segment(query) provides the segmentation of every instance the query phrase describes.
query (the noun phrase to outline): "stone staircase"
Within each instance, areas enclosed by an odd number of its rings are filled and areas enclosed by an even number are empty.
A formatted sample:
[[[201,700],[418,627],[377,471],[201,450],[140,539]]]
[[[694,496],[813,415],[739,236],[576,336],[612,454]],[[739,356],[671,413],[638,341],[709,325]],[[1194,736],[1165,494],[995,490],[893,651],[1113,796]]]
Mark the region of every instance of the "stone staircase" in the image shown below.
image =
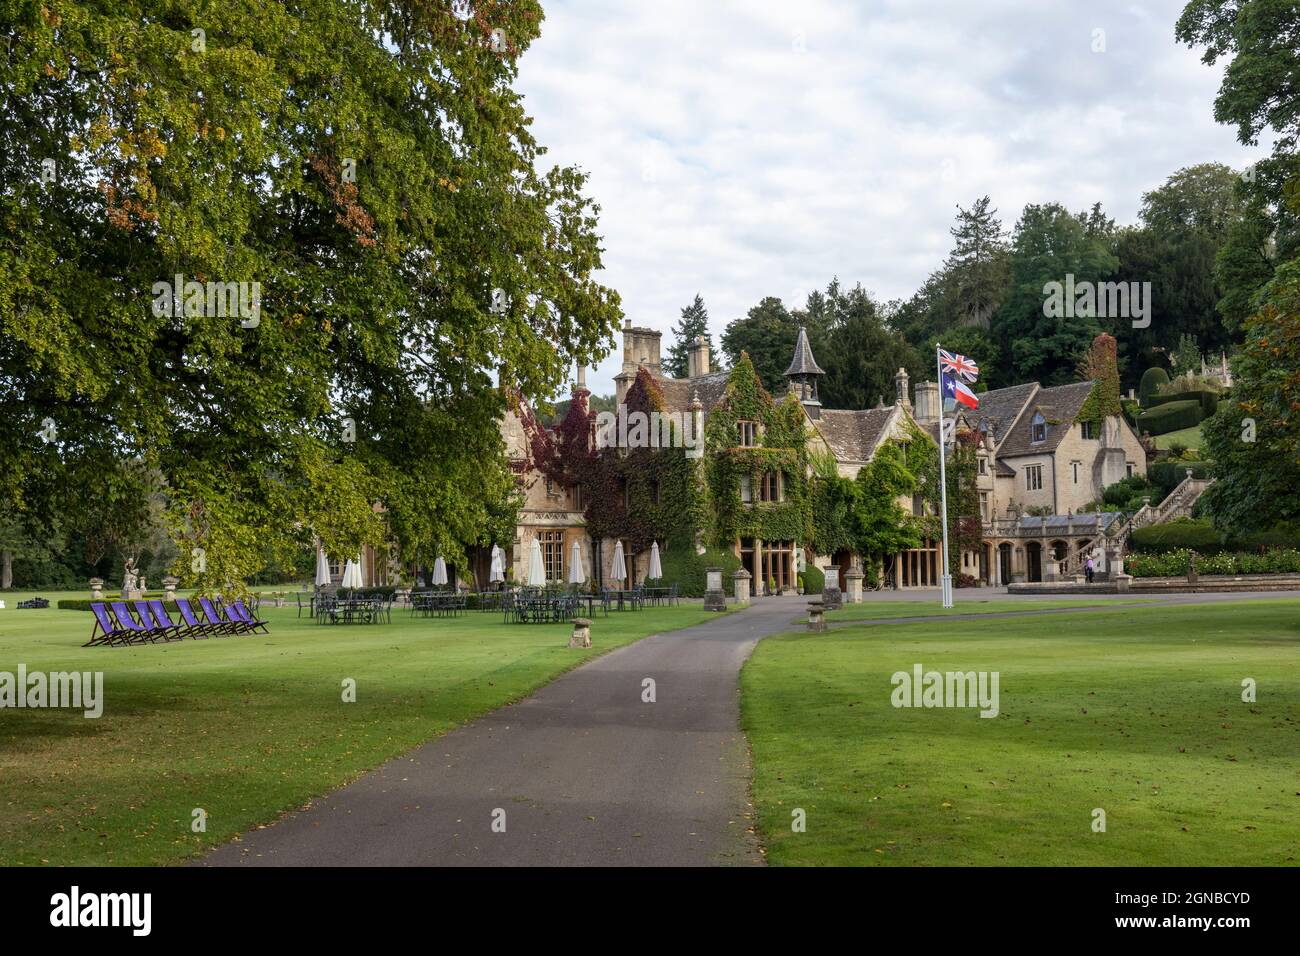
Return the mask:
[[[1087,542],[1076,551],[1057,563],[1057,578],[1066,578],[1083,573],[1084,564],[1090,555],[1096,557],[1099,549],[1103,554],[1115,550],[1123,558],[1127,552],[1127,540],[1131,532],[1151,525],[1163,523],[1190,516],[1194,506],[1213,480],[1194,478],[1189,468],[1185,478],[1159,505],[1152,507],[1148,500],[1128,521],[1115,520],[1095,538]]]

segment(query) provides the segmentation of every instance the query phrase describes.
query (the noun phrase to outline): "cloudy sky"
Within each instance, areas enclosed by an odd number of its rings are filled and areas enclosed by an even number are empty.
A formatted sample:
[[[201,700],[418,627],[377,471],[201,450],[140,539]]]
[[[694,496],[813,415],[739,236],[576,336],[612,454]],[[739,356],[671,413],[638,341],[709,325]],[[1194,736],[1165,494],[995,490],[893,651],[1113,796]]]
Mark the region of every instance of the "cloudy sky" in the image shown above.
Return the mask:
[[[1181,0],[1019,0],[799,0],[716,0],[551,0],[539,39],[520,60],[520,86],[548,160],[588,170],[606,247],[604,282],[619,291],[628,320],[667,332],[697,291],[705,298],[714,335],[767,294],[794,305],[835,276],[886,299],[909,296],[947,254],[955,207],[989,193],[1007,229],[1027,202],[1060,201],[1076,211],[1097,202],[1122,223],[1135,221],[1142,194],[1185,165],[1213,160],[1244,168],[1264,151],[1237,145],[1234,132],[1213,122],[1212,104],[1221,74],[1173,39]],[[617,351],[588,376],[597,393],[610,392],[621,358]]]

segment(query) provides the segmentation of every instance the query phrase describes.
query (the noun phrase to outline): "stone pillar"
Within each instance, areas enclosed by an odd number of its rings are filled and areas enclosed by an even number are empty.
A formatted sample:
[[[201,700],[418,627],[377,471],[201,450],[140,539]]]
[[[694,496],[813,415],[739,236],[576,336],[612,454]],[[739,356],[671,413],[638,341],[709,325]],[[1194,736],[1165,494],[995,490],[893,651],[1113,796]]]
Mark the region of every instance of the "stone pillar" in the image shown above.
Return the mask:
[[[103,599],[103,593],[104,581],[102,578],[94,577],[89,580],[91,592],[91,599],[97,601]]]
[[[733,573],[733,587],[735,600],[737,604],[748,604],[750,596],[750,582],[752,578],[751,574],[742,567]]]
[[[1187,575],[1187,583],[1194,584],[1198,583],[1199,576],[1196,569],[1197,555],[1196,551],[1189,551],[1189,561]]]
[[[168,576],[163,579],[164,594],[162,599],[166,602],[176,602],[176,589],[179,583],[179,579],[173,576]]]
[[[847,603],[854,604],[863,603],[863,584],[864,572],[854,565],[845,572],[847,595]]]
[[[590,648],[592,644],[590,633],[591,620],[584,618],[573,618],[573,631],[568,644],[569,648]]]
[[[704,609],[711,611],[724,611],[726,607],[726,597],[722,583],[722,568],[711,567],[706,569],[706,588],[704,600]]]
[[[826,628],[824,617],[824,604],[820,601],[813,601],[808,603],[808,620],[807,624],[808,630],[816,632],[824,631]]]
[[[822,602],[826,610],[836,610],[842,607],[842,594],[838,584],[838,566],[832,565],[823,569],[825,582],[822,598]]]
[[[1013,549],[1012,556],[1012,568],[1011,583],[1025,583],[1026,579],[1025,560],[1025,555],[1024,548],[1018,545]]]

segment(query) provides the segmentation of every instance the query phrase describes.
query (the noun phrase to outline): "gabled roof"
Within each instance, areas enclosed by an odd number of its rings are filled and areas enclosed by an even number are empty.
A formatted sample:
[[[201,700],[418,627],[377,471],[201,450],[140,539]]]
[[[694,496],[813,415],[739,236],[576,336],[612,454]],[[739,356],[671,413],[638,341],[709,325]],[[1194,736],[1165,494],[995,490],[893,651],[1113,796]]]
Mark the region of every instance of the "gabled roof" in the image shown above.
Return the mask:
[[[729,371],[716,371],[708,374],[687,379],[676,379],[654,374],[655,380],[663,392],[665,406],[667,411],[688,412],[693,399],[697,395],[706,417],[725,396]]]
[[[1037,383],[1032,382],[989,391],[977,395],[979,402],[979,407],[968,415],[977,425],[983,421],[987,421],[994,437],[995,445],[1000,446],[1008,436],[1016,420],[1039,387]]]
[[[1053,452],[1064,438],[1091,392],[1095,382],[1087,381],[1048,388],[1040,388],[1031,402],[1026,403],[1007,435],[999,440],[998,455],[1009,457]],[[1046,440],[1038,443],[1030,442],[1030,423],[1034,412],[1040,412],[1048,423]]]
[[[790,366],[785,373],[786,377],[794,375],[820,375],[825,374],[815,361],[807,337],[805,328],[801,326],[795,349],[794,355]]]
[[[819,419],[811,420],[837,460],[864,463],[870,459],[886,435],[897,406],[864,410],[838,410],[822,409]]]

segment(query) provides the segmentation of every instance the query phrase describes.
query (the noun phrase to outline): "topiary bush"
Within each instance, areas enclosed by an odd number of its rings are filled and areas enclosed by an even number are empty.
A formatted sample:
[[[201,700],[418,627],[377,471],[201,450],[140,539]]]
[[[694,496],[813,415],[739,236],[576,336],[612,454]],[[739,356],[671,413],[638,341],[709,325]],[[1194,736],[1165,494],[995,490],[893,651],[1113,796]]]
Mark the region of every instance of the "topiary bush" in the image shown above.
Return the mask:
[[[1180,400],[1156,406],[1145,411],[1138,417],[1137,426],[1140,432],[1145,432],[1154,436],[1196,426],[1202,421],[1204,414],[1202,403],[1198,400]]]
[[[1148,404],[1150,397],[1155,395],[1161,387],[1168,384],[1170,378],[1163,368],[1155,367],[1144,372],[1140,380],[1138,392],[1140,402],[1145,408]]]
[[[810,562],[803,573],[805,584],[805,594],[808,595],[820,594],[825,588],[825,576],[821,569]]]

